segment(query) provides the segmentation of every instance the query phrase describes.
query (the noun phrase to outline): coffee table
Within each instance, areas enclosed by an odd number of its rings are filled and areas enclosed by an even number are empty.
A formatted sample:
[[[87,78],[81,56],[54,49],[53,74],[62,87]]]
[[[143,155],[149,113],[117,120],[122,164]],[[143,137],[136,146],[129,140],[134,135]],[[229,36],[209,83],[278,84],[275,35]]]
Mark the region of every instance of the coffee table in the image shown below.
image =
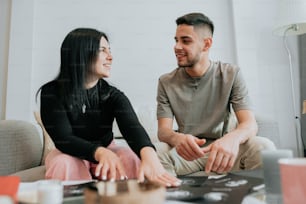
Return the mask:
[[[267,197],[264,188],[259,188],[264,186],[258,184],[259,189],[256,190],[244,197],[242,204],[266,204]],[[259,169],[255,170],[249,170],[236,172],[232,173],[235,175],[263,179],[263,173],[262,169]],[[64,198],[64,204],[83,204],[84,202],[84,197],[80,196],[78,197],[72,197]],[[203,200],[188,201],[176,200],[171,199],[167,199],[164,204],[172,204],[197,203],[202,203],[205,201]],[[198,172],[191,175],[188,175],[194,177],[195,179],[199,178],[200,179],[204,177],[202,176],[208,176],[203,172]],[[275,198],[270,198],[272,202],[267,202],[270,204],[279,203],[277,198],[273,197]],[[168,188],[167,193],[169,190]]]
[[[242,202],[242,204],[265,204],[267,203],[272,204],[277,203],[281,203],[281,195],[266,195],[265,190],[264,188],[261,188],[245,196]],[[259,169],[255,170],[251,170],[235,172],[233,174],[241,176],[245,176],[264,179],[263,178],[263,171],[262,169]],[[75,196],[71,197],[67,197],[63,199],[63,204],[83,204],[84,202],[84,196]],[[189,201],[187,202],[182,201],[174,200],[167,199],[169,200],[165,200],[165,204],[184,203],[193,203]],[[195,177],[199,177],[200,178],[208,175],[205,175],[205,172],[198,172],[191,175],[189,176]],[[198,202],[193,202],[196,203]]]

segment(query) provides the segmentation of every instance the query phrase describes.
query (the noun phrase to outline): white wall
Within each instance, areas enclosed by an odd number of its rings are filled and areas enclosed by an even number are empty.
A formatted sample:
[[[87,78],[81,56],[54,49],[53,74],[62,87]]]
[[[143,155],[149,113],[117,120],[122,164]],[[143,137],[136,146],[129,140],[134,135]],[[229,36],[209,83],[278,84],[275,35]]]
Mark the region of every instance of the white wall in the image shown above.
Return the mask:
[[[31,103],[33,99],[32,91],[33,87],[32,88],[33,81],[32,76],[34,71],[33,62],[33,56],[35,56],[35,49],[33,49],[33,39],[34,29],[33,25],[34,11],[34,1],[30,0],[12,0],[11,20],[10,27],[9,52],[7,86],[6,109],[6,113],[5,118],[8,119],[30,120],[33,116],[33,110],[31,106]]]
[[[68,12],[66,6],[61,6],[63,1],[56,0],[51,3],[41,1],[35,5],[34,32],[34,43],[33,48],[36,52],[33,60],[34,76],[33,87],[38,87],[55,76],[58,71],[59,63],[59,47],[65,35],[71,30],[80,26],[97,28],[109,33],[114,60],[112,74],[110,81],[127,94],[136,108],[144,105],[155,106],[155,100],[158,77],[163,73],[168,72],[176,66],[175,58],[173,52],[175,26],[175,20],[178,16],[191,11],[201,11],[206,13],[212,17],[216,22],[217,26],[223,27],[216,35],[215,52],[217,56],[232,62],[234,55],[230,50],[233,45],[232,41],[232,30],[229,12],[229,1],[220,0],[214,1],[206,5],[203,0],[194,0],[187,4],[178,2],[173,0],[147,1],[136,0],[124,1],[121,3],[110,1],[65,1],[70,7]],[[230,35],[222,35],[222,32],[229,33]],[[211,11],[219,10],[220,14]],[[175,9],[173,6],[175,2]]]
[[[113,1],[109,0],[90,0],[86,1],[78,0],[12,0],[11,26],[10,33],[9,67],[7,88],[6,107],[6,119],[15,119],[34,120],[32,112],[35,108],[34,96],[38,88],[45,82],[53,79],[58,72],[59,64],[60,44],[68,32],[77,27],[93,27],[104,31],[109,34],[114,60],[113,64],[112,75],[109,79],[112,83],[127,94],[136,110],[145,107],[155,107],[155,101],[158,77],[165,72],[170,72],[176,65],[173,49],[176,18],[188,12],[198,11],[206,13],[214,22],[216,28],[211,55],[212,59],[235,63],[241,66],[249,87],[250,93],[255,105],[255,112],[264,113],[279,121],[282,147],[296,149],[293,123],[290,117],[293,113],[291,107],[289,74],[287,68],[286,54],[280,38],[272,35],[272,29],[276,19],[277,0],[191,0],[187,1],[165,0],[144,1],[140,0]],[[293,56],[297,56],[296,37],[291,37],[290,42],[293,51]]]
[[[237,57],[238,63],[243,69],[248,68],[244,73],[249,86],[251,94],[257,113],[273,116],[279,123],[279,128],[281,136],[281,146],[296,149],[296,140],[295,131],[294,114],[292,102],[290,74],[288,57],[283,42],[283,38],[272,34],[272,30],[277,19],[278,15],[278,6],[279,0],[233,0],[234,19],[236,35]],[[299,73],[297,37],[287,37],[290,48],[293,62],[295,86],[299,88]],[[296,97],[300,98],[299,89],[296,88]],[[296,104],[299,113],[301,112],[299,104]],[[296,99],[296,103],[300,102],[300,99]]]
[[[9,0],[0,0],[0,26],[1,30],[0,35],[0,119],[4,119],[5,113],[5,108],[6,88],[7,80],[6,75],[7,77],[8,57],[9,39],[10,21],[11,1]]]

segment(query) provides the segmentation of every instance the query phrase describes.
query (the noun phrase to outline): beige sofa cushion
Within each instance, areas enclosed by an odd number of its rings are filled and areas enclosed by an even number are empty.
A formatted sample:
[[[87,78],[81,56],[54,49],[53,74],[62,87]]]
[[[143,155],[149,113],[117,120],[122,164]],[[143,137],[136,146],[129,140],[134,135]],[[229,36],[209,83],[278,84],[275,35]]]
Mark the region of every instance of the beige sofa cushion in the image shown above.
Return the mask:
[[[38,130],[33,124],[25,121],[17,120],[0,120],[0,142],[1,146],[0,151],[0,175],[7,175],[30,168],[35,167],[40,165],[42,154],[42,146]]]
[[[43,144],[44,142],[43,150],[43,154],[41,164],[44,165],[45,163],[45,159],[47,155],[51,150],[55,148],[55,147],[54,143],[45,129],[43,125],[41,120],[40,113],[38,112],[34,112],[34,116],[37,122],[42,129],[43,131]]]
[[[24,170],[16,172],[16,173],[10,175],[17,176],[19,176],[21,180],[21,182],[31,182],[46,178],[45,177],[45,172],[46,170],[44,164],[43,166],[39,166]]]

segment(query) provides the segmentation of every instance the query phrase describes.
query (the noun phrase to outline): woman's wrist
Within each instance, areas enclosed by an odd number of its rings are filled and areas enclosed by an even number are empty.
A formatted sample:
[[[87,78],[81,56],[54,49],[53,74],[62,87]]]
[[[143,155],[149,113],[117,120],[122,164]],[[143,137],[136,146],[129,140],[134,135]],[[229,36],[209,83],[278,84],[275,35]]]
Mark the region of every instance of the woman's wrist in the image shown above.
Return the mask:
[[[95,150],[94,155],[94,159],[97,161],[99,161],[100,155],[104,153],[102,152],[106,150],[105,149],[104,147],[99,147]]]
[[[141,159],[148,157],[150,157],[155,154],[156,156],[156,152],[154,148],[150,146],[145,146],[147,147],[143,147],[140,151],[140,155]]]

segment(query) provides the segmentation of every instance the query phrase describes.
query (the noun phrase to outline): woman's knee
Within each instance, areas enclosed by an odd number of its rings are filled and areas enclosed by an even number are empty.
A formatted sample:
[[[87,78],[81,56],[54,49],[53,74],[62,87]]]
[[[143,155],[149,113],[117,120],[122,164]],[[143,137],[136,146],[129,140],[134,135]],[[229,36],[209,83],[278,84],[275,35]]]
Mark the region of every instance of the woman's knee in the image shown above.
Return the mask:
[[[46,178],[50,178],[64,180],[83,180],[92,179],[91,175],[89,171],[89,162],[85,161],[61,152],[57,150],[57,152],[50,152],[51,154],[46,161]]]
[[[116,153],[121,160],[122,161],[127,163],[131,162],[135,162],[133,163],[139,164],[140,162],[140,160],[138,156],[129,148],[120,148],[120,149],[116,151]]]
[[[51,152],[51,155],[48,155],[46,162],[46,166],[59,166],[57,165],[64,166],[68,166],[73,165],[74,167],[74,163],[78,163],[80,159],[78,159],[74,157],[67,154],[61,153],[61,152],[57,150],[59,152]]]
[[[126,147],[119,147],[121,148],[117,148],[115,152],[116,154],[120,159],[120,160],[122,163],[128,177],[131,178],[136,178],[140,167],[140,160],[139,158],[130,148]]]

